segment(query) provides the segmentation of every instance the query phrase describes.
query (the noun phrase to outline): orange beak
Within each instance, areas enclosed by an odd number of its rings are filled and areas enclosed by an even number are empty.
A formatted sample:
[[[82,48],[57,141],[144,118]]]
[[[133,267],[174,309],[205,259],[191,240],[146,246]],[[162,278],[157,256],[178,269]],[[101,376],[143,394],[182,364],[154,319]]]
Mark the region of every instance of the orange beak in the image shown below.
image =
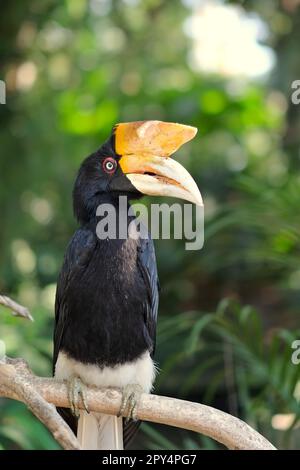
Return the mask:
[[[196,135],[197,129],[190,126],[174,123],[170,123],[159,121],[136,121],[138,122],[124,123],[116,125],[114,133],[115,137],[115,150],[117,154],[121,156],[119,163],[123,172],[139,192],[148,195],[159,195],[176,197],[190,201],[202,207],[203,203],[200,192],[194,180],[184,167],[176,161],[169,158],[177,149],[190,140]]]

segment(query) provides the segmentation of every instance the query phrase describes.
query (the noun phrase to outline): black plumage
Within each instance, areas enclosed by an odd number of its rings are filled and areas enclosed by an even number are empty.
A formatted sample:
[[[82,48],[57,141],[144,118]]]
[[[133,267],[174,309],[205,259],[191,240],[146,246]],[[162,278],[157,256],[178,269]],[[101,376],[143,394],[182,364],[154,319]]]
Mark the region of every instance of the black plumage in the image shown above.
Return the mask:
[[[97,207],[104,202],[111,204],[115,207],[118,219],[120,210],[118,199],[119,195],[128,195],[129,199],[141,196],[118,167],[114,175],[103,172],[103,161],[108,156],[112,156],[118,163],[118,157],[113,150],[113,141],[111,140],[99,150],[86,159],[82,165],[75,184],[73,196],[75,213],[80,223],[80,228],[76,231],[67,248],[57,287],[55,311],[54,351],[53,364],[55,366],[59,352],[63,351],[70,357],[85,364],[94,364],[100,367],[120,365],[135,360],[145,351],[149,351],[152,358],[154,353],[158,304],[158,280],[154,248],[152,239],[110,239],[100,240],[96,234],[96,227],[99,219],[96,215]],[[130,422],[124,428],[125,447],[137,428],[137,424]],[[75,431],[76,421],[68,409],[61,410],[62,415]],[[133,216],[127,221],[132,222]]]

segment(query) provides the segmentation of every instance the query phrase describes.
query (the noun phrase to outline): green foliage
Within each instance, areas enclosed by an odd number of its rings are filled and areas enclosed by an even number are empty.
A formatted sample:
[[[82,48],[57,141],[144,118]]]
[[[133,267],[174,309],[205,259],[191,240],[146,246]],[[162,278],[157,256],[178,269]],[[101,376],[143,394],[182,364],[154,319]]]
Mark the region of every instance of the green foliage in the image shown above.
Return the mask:
[[[171,319],[163,318],[160,324],[158,339],[158,348],[164,349],[164,343],[173,344],[175,350],[160,363],[162,370],[157,384],[162,386],[174,377],[177,383],[177,397],[189,397],[194,390],[202,390],[202,402],[213,405],[216,395],[224,396],[228,402],[228,408],[234,415],[237,410],[240,417],[260,431],[276,445],[280,448],[282,436],[271,427],[272,418],[278,414],[292,414],[293,419],[284,443],[285,448],[292,446],[293,435],[291,431],[297,427],[300,415],[299,396],[300,371],[298,366],[292,363],[292,342],[300,336],[300,328],[292,332],[283,328],[270,331],[269,336],[265,338],[261,317],[251,306],[241,306],[235,301],[225,299],[219,305],[215,313],[185,312]],[[154,443],[159,441],[159,435],[152,429],[145,428],[145,432],[151,437]],[[167,448],[169,444],[161,438],[161,444]],[[236,409],[230,409],[233,399]],[[202,447],[203,443],[198,442],[198,447]]]
[[[54,441],[52,436],[38,420],[32,418],[31,414],[22,404],[15,402],[10,402],[1,413],[1,421],[0,438],[4,448],[16,449],[21,448],[31,450],[45,449],[54,450],[59,449],[59,445]]]

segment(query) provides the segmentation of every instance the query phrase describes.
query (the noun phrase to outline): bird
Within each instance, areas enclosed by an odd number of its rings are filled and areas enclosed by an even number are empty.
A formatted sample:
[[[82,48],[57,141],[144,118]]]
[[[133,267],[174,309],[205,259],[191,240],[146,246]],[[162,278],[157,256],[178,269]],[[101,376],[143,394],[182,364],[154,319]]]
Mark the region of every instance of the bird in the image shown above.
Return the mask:
[[[97,237],[98,209],[108,203],[115,211],[118,225],[121,215],[120,197],[126,197],[126,208],[129,214],[126,228],[136,218],[130,210],[132,201],[138,200],[143,196],[169,196],[181,198],[201,206],[203,202],[199,189],[192,177],[182,165],[170,157],[176,150],[195,136],[198,129],[187,125],[154,120],[122,123],[115,125],[107,141],[83,161],[78,171],[73,190],[73,210],[79,225],[67,247],[57,284],[55,307],[53,370],[55,379],[66,382],[68,388],[69,408],[58,408],[59,412],[77,436],[82,449],[127,449],[141,424],[137,417],[137,406],[142,393],[150,393],[153,387],[157,369],[154,359],[159,296],[160,290],[154,245],[150,235],[146,237]],[[122,390],[122,401],[118,417],[89,411],[85,389],[90,386],[99,387],[116,387]]]

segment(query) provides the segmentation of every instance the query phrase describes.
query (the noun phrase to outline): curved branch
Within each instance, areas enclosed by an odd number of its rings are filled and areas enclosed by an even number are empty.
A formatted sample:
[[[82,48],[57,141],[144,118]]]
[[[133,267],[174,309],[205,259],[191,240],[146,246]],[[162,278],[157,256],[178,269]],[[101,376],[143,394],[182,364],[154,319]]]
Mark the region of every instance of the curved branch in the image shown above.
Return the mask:
[[[2,305],[10,309],[12,313],[12,315],[22,317],[27,319],[31,321],[35,321],[27,308],[19,304],[10,298],[6,296],[2,295],[0,295],[0,305]]]
[[[61,446],[67,450],[79,450],[80,448],[77,439],[69,427],[57,412],[53,404],[48,403],[40,393],[38,388],[35,383],[34,376],[23,359],[14,359],[5,358],[0,361],[0,396],[12,397],[25,403],[32,412],[50,431]]]
[[[249,450],[275,450],[274,446],[261,435],[244,422],[239,419],[219,410],[205,405],[162,396],[143,394],[138,404],[137,415],[141,420],[154,422],[194,431],[205,435],[223,444],[230,449]],[[45,401],[61,407],[68,407],[67,386],[62,382],[58,382],[54,379],[36,377],[24,364],[24,360],[10,360],[5,363],[12,365],[18,375],[19,379],[40,394]],[[86,393],[90,411],[92,411],[116,415],[120,409],[121,401],[121,392],[117,389],[100,389],[89,388]],[[2,386],[2,377],[0,364],[0,395],[23,401],[23,397],[12,390]]]

